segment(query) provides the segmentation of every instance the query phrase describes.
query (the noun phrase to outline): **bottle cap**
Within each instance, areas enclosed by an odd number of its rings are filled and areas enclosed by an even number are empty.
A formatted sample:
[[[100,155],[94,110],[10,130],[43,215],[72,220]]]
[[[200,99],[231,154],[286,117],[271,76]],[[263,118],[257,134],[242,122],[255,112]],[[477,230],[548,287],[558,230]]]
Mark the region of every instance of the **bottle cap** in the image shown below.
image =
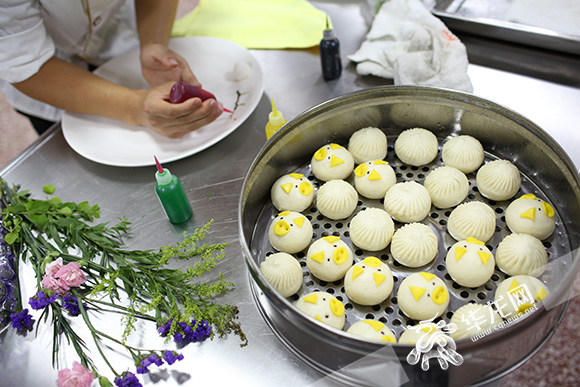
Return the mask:
[[[323,38],[326,40],[331,40],[335,38],[336,36],[336,35],[333,29],[330,29],[328,15],[326,15],[326,28],[323,32]]]
[[[167,168],[164,169],[161,165],[155,155],[154,157],[157,168],[157,172],[155,173],[155,177],[157,181],[160,185],[165,185],[170,183],[172,179],[172,176],[170,172]]]
[[[275,126],[282,125],[286,123],[286,121],[283,116],[282,112],[277,110],[274,101],[272,97],[272,112],[269,113],[269,120],[270,124],[275,125]]]

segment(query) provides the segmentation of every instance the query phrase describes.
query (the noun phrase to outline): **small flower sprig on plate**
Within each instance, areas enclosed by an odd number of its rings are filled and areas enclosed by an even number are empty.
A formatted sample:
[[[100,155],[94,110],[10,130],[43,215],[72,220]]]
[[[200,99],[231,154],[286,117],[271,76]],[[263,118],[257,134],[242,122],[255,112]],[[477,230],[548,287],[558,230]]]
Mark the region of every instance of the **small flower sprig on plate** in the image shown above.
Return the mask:
[[[86,339],[93,341],[98,352],[115,376],[114,382],[118,386],[137,386],[141,384],[135,373],[129,371],[119,372],[107,359],[104,349],[110,344],[121,345],[133,358],[137,374],[149,372],[151,365],[172,364],[182,359],[183,355],[175,351],[137,348],[126,343],[138,320],[155,322],[160,336],[174,340],[180,346],[233,333],[239,336],[243,347],[247,340],[237,320],[238,310],[236,306],[223,305],[215,301],[216,297],[232,289],[233,285],[220,273],[211,281],[204,281],[202,277],[213,269],[225,255],[224,250],[227,244],[208,244],[203,241],[210,228],[211,221],[188,236],[185,232],[182,241],[174,245],[162,246],[158,251],[128,250],[122,246],[122,237],[128,234],[130,223],[124,218],[112,226],[107,223],[91,224],[100,214],[99,206],[86,203],[63,202],[55,196],[45,200],[32,199],[27,191],[22,191],[0,179],[0,330],[9,326],[22,336],[33,331],[36,322],[28,308],[22,305],[17,273],[21,263],[30,264],[35,273],[38,292],[28,300],[28,306],[41,314],[37,321],[53,325],[53,367],[58,368],[58,352],[64,342],[72,344],[79,358],[70,369],[60,369],[57,384],[76,383],[89,386],[95,376],[104,387],[112,384],[96,367],[87,348]],[[124,331],[121,338],[113,337],[93,324],[95,314],[118,313],[123,315]],[[91,333],[89,338],[80,337],[73,328],[72,319],[83,322]],[[169,259],[187,261],[188,266],[181,269],[173,269],[167,266]],[[42,189],[48,195],[54,195],[54,186],[46,186]]]

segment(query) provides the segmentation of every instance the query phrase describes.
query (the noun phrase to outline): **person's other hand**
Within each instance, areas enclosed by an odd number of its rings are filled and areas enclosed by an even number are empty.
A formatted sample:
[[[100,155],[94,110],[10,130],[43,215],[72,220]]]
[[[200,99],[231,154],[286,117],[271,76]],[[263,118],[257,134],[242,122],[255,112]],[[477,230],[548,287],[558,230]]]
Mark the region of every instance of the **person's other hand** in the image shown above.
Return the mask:
[[[142,124],[163,135],[173,139],[180,138],[192,131],[200,128],[210,123],[223,113],[223,105],[214,99],[209,99],[202,102],[200,98],[192,98],[178,104],[171,104],[169,101],[169,92],[174,82],[167,82],[165,84],[143,92],[142,107],[143,105],[141,120]]]
[[[197,86],[202,86],[193,73],[185,59],[164,45],[155,43],[156,44],[147,44],[141,47],[140,58],[143,76],[151,86],[155,87],[170,81],[176,82],[181,81]]]

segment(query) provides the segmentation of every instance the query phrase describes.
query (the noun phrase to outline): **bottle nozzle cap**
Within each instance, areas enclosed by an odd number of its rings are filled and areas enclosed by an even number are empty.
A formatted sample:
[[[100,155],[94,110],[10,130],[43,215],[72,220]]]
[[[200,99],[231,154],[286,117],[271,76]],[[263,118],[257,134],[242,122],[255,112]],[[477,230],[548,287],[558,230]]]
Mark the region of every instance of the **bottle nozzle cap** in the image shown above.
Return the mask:
[[[157,181],[160,185],[165,185],[170,183],[172,179],[172,176],[170,172],[167,168],[163,169],[163,168],[156,157],[155,155],[154,157],[156,163],[157,169],[157,170],[155,174],[155,177]]]
[[[324,39],[329,40],[333,39],[337,36],[336,35],[333,29],[330,28],[329,23],[329,18],[327,13],[326,18],[326,28],[323,32],[323,35]]]
[[[269,113],[269,122],[273,125],[281,125],[287,122],[285,120],[281,111],[277,110],[273,98],[272,99],[272,112]]]

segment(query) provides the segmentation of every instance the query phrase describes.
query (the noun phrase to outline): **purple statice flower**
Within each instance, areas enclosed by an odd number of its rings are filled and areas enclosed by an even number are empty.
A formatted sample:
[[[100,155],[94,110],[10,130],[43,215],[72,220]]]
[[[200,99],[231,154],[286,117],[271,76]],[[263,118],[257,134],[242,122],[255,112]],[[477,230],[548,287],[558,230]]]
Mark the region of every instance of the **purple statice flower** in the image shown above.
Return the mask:
[[[173,320],[173,318],[172,318],[166,323],[161,325],[158,329],[158,333],[159,333],[161,337],[167,337],[168,333],[169,335],[170,330]]]
[[[177,324],[180,329],[177,330],[174,335],[174,340],[180,343],[201,342],[210,337],[212,329],[208,322],[204,320],[197,322],[196,320],[192,320],[190,324],[182,322]],[[166,323],[162,325],[158,328],[158,332],[162,337],[166,337],[169,334],[173,318]]]
[[[142,387],[142,385],[137,377],[132,373],[128,371],[126,371],[120,376],[122,377],[117,377],[115,380],[115,385],[118,387]]]
[[[29,304],[33,310],[40,310],[45,308],[52,303],[58,299],[58,295],[52,294],[49,296],[41,290],[38,290],[35,296],[29,298]]]
[[[176,361],[180,361],[184,358],[183,354],[172,351],[166,350],[164,353],[163,357],[167,363],[169,365],[173,365]]]
[[[33,317],[28,313],[28,309],[24,309],[23,311],[18,313],[10,314],[11,325],[17,332],[17,334],[24,336],[30,331],[32,331],[35,320],[31,318]]]
[[[180,342],[201,342],[205,340],[210,337],[211,331],[211,327],[208,322],[203,320],[198,322],[196,320],[192,320],[191,324],[181,323],[177,323],[182,329],[183,333],[176,333],[174,336],[175,341]],[[193,328],[195,325],[195,329]]]
[[[149,372],[149,369],[147,367],[137,366],[136,369],[137,374],[144,374]]]
[[[155,366],[160,366],[164,364],[164,360],[155,353],[151,353],[148,357],[144,358],[137,367],[137,373],[141,374],[148,373],[149,371],[148,367],[153,364],[157,365]]]
[[[68,311],[70,315],[74,316],[78,316],[81,313],[78,305],[77,298],[72,295],[67,294],[63,296],[63,307]],[[86,303],[83,303],[83,308],[87,309]]]

